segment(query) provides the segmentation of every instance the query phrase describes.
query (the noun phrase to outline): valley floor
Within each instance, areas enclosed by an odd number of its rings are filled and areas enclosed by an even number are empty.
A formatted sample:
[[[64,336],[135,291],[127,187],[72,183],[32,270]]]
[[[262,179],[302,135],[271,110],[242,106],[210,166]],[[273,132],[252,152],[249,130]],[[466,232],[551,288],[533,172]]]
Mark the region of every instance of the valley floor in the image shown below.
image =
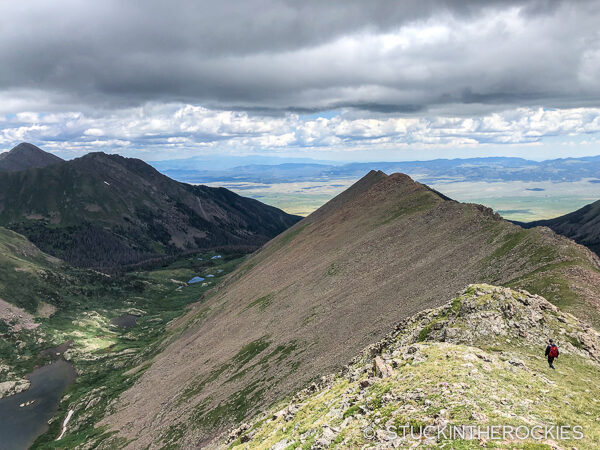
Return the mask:
[[[472,182],[445,180],[437,181],[428,180],[429,185],[445,195],[458,201],[482,204],[495,210],[506,219],[525,222],[556,217],[573,211],[600,198],[600,183],[591,183],[588,179],[574,182],[564,182],[540,181]],[[223,182],[207,183],[213,186],[225,186],[238,194],[248,196],[282,209],[289,213],[305,216],[313,212],[334,196],[345,190],[354,183],[356,179],[343,178],[337,179],[281,183]],[[416,180],[419,174],[413,174]]]
[[[168,324],[185,312],[187,306],[203,298],[206,292],[217,284],[243,260],[243,255],[235,254],[214,258],[214,253],[187,257],[157,269],[110,277],[103,274],[72,269],[72,273],[64,274],[63,286],[57,283],[61,297],[58,307],[50,314],[38,314],[37,318],[12,306],[10,314],[0,322],[0,386],[6,387],[6,396],[28,387],[28,381],[23,377],[38,367],[58,358],[67,360],[75,367],[77,374],[75,382],[68,388],[46,432],[35,441],[32,448],[90,448],[111,434],[94,426],[111,406],[119,394],[132,385],[148,366],[151,358],[173,337]],[[187,284],[194,277],[204,278],[197,283]],[[22,406],[22,408],[37,408],[36,402]],[[64,419],[68,416],[68,424],[63,428]]]

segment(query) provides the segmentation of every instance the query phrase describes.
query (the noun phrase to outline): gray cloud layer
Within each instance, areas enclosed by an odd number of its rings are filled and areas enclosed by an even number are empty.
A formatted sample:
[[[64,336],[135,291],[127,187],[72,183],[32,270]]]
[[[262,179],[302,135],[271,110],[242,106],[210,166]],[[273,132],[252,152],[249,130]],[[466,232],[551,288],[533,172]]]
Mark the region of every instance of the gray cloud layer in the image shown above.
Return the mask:
[[[143,0],[63,1],[29,0],[0,4],[0,112],[77,110],[88,111],[136,106],[149,102],[181,102],[221,109],[240,109],[250,111],[314,111],[348,107],[377,112],[411,112],[427,110],[441,113],[466,114],[516,106],[572,107],[597,105],[600,98],[600,2],[504,1],[305,1],[247,0],[219,2],[174,0],[170,1]]]

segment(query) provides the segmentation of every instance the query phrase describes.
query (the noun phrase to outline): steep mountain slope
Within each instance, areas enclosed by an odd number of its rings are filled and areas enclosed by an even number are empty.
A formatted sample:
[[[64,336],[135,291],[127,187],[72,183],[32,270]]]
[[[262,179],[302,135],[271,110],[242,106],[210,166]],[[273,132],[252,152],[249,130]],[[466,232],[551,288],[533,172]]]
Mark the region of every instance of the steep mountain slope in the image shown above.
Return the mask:
[[[31,383],[22,377],[32,370],[34,365],[40,362],[39,356],[44,344],[45,333],[41,331],[40,320],[52,316],[61,302],[66,289],[77,282],[67,271],[65,263],[42,252],[24,237],[12,231],[0,227],[0,399],[28,388]]]
[[[64,263],[42,252],[21,235],[7,229],[0,227],[0,302],[9,302],[34,314],[40,305],[40,300],[51,298],[53,294],[52,284],[54,275],[60,272]],[[0,312],[0,320],[6,318]],[[18,315],[15,320],[20,321]]]
[[[134,264],[160,257],[201,249],[222,248],[255,249],[300,219],[254,200],[241,197],[227,190],[182,184],[163,175],[142,161],[101,153],[92,153],[77,159],[40,169],[9,173],[0,173],[0,224],[23,234],[44,251],[79,266],[106,268]]]
[[[487,285],[472,285],[463,294],[439,308],[421,313],[401,323],[383,340],[369,347],[340,373],[325,378],[254,421],[235,430],[229,437],[230,448],[251,449],[292,448],[362,448],[366,445],[375,445],[379,448],[406,448],[419,444],[420,436],[427,436],[420,445],[450,448],[529,448],[533,446],[595,448],[600,444],[600,386],[589,381],[600,378],[600,335],[569,314],[565,314],[541,297]],[[557,339],[561,352],[554,371],[550,370],[543,356],[548,335]],[[486,432],[492,425],[500,428],[495,437]],[[556,424],[568,427],[560,439]],[[465,433],[465,438],[453,432],[453,427]]]
[[[28,143],[21,143],[9,151],[0,154],[0,171],[12,172],[35,168],[40,168],[49,166],[63,161],[62,159],[50,153],[44,151],[32,144]]]
[[[586,246],[600,256],[600,200],[599,200],[571,213],[552,219],[536,221],[528,223],[520,223],[521,226],[528,228],[539,226],[545,226],[550,228],[557,233],[572,239],[576,242]]]
[[[373,171],[349,189],[275,239],[236,270],[222,289],[201,303],[172,327],[180,327],[179,337],[169,342],[131,389],[125,392],[102,424],[120,432],[115,439],[128,440],[131,448],[157,448],[170,441],[189,449],[210,443],[229,423],[238,422],[299,389],[320,375],[335,371],[369,344],[383,338],[399,321],[425,309],[440,306],[471,282],[485,282],[526,288],[582,317],[597,321],[600,295],[600,263],[590,251],[544,228],[524,230],[481,206],[454,202],[401,174],[388,175]]]

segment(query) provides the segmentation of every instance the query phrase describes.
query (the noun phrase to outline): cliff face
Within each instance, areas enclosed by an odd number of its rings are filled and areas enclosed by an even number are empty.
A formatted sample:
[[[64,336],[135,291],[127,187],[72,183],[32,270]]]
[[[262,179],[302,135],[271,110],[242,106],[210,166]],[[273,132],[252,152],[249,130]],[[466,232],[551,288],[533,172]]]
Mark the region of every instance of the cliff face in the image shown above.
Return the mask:
[[[420,443],[424,445],[472,448],[490,446],[501,448],[539,444],[584,448],[596,447],[600,438],[600,386],[590,382],[600,376],[599,356],[600,336],[596,331],[537,295],[486,285],[472,285],[460,296],[439,308],[423,312],[399,324],[394,331],[381,341],[370,346],[339,373],[326,377],[295,395],[291,401],[279,404],[253,422],[245,424],[231,432],[227,444],[234,448],[361,448],[365,445],[376,445],[380,448],[404,448]],[[543,356],[548,337],[554,338],[562,352],[552,371]],[[497,425],[506,436],[487,435],[485,430]],[[557,423],[569,429],[564,433],[556,430]]]

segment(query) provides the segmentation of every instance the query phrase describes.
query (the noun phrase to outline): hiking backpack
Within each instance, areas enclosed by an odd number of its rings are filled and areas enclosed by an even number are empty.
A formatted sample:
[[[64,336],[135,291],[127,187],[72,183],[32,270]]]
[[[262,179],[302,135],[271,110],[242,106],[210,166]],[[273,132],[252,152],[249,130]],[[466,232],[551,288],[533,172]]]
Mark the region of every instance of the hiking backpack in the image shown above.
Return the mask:
[[[549,352],[549,356],[553,358],[556,358],[558,355],[558,347],[555,345],[551,345]]]

